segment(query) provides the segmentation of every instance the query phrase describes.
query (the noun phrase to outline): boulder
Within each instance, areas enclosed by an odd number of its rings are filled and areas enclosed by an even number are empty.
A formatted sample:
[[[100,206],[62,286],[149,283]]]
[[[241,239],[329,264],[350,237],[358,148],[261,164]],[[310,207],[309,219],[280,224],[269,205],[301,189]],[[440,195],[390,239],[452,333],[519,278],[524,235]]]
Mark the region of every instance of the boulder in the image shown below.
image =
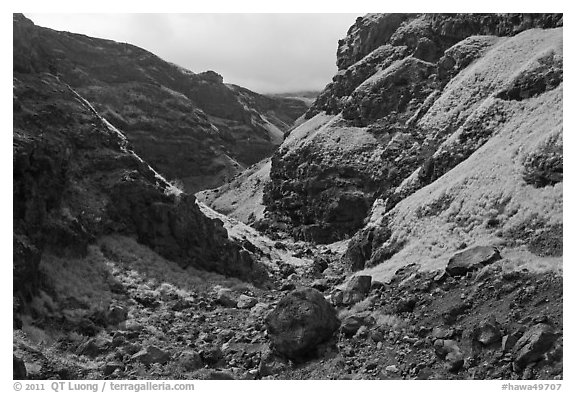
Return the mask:
[[[199,353],[203,361],[208,365],[212,367],[216,366],[220,364],[224,358],[224,355],[220,347],[216,346],[211,346],[204,349]]]
[[[475,270],[495,262],[501,259],[500,253],[497,248],[490,246],[475,246],[458,253],[451,257],[446,267],[446,272],[452,276],[461,276],[466,274],[467,272]]]
[[[351,292],[357,292],[366,295],[369,293],[371,286],[372,281],[372,277],[367,275],[357,275],[352,278],[349,282],[347,286],[347,290]]]
[[[83,355],[88,356],[93,358],[106,352],[112,348],[112,340],[104,337],[99,336],[90,339],[79,346],[77,350],[77,355]]]
[[[122,322],[126,321],[128,316],[128,311],[125,307],[118,305],[111,305],[108,310],[107,315],[107,320],[108,324],[113,325],[117,325]]]
[[[364,321],[363,318],[361,318],[355,315],[351,315],[343,319],[342,323],[340,328],[342,332],[343,333],[348,336],[353,336],[359,330],[361,326],[363,326]]]
[[[235,380],[234,376],[230,372],[203,368],[195,371],[191,374],[189,379],[206,380]]]
[[[464,364],[464,356],[458,345],[456,341],[452,340],[443,340],[439,339],[434,342],[434,346],[435,352],[439,357],[445,361],[445,367],[448,371],[453,372],[457,372],[461,369]]]
[[[352,278],[349,282],[343,294],[343,303],[349,305],[357,303],[365,298],[369,292],[371,288],[372,277],[365,275],[357,275]]]
[[[409,297],[407,298],[403,298],[398,301],[395,306],[395,312],[401,314],[399,313],[411,312],[413,311],[417,303],[417,299],[413,297]]]
[[[265,319],[266,326],[274,351],[279,354],[291,359],[298,360],[313,355],[318,345],[330,339],[338,328],[340,324],[333,307],[328,303],[320,292],[311,288],[304,288],[292,292],[283,298],[272,312]]]
[[[431,334],[432,337],[436,339],[448,339],[453,337],[455,332],[456,331],[452,328],[444,326],[433,327]],[[425,332],[424,335],[426,334]]]
[[[528,330],[524,334],[516,343],[512,351],[515,356],[515,359],[513,365],[515,370],[522,370],[530,363],[540,360],[543,356],[553,345],[557,338],[557,336],[550,325],[544,323],[540,323],[533,326]]]
[[[313,281],[310,286],[315,289],[321,292],[323,292],[330,288],[330,285],[327,279],[318,279],[314,281]]]
[[[255,306],[258,302],[256,298],[242,294],[242,295],[239,296],[236,306],[240,309],[249,309]]]
[[[259,366],[258,370],[261,377],[264,377],[280,373],[288,368],[288,364],[284,360],[279,357],[271,350],[268,348],[261,352],[261,354]]]
[[[485,346],[487,346],[501,341],[502,334],[499,325],[493,316],[486,321],[483,321],[477,328],[475,337],[478,342]]]
[[[117,370],[121,370],[125,367],[124,366],[121,362],[113,361],[105,364],[102,368],[102,373],[106,376],[108,376],[112,374]]]
[[[155,364],[153,363],[164,364],[170,360],[170,353],[163,350],[153,345],[151,345],[137,353],[132,356],[132,360],[141,362],[146,365]]]

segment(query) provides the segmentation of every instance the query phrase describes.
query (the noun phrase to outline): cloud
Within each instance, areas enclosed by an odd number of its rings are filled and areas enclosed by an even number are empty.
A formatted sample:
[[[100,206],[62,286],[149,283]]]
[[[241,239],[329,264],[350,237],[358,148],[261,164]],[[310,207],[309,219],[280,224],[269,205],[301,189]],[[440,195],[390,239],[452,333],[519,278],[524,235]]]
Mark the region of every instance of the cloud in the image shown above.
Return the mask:
[[[26,14],[38,25],[137,45],[154,53],[164,59],[190,69],[196,73],[211,69],[223,75],[225,82],[237,84],[263,93],[321,89],[329,82],[336,71],[336,52],[338,40],[344,36],[359,14]]]

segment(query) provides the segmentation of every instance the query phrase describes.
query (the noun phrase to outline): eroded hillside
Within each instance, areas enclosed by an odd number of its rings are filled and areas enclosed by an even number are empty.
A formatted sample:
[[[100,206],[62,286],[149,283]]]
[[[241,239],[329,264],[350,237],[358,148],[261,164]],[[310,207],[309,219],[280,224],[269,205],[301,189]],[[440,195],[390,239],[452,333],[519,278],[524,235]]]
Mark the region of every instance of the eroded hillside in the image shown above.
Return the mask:
[[[14,70],[27,72],[39,68],[58,76],[92,103],[99,112],[115,126],[123,130],[139,155],[170,180],[179,180],[189,192],[217,186],[252,164],[268,156],[282,140],[283,134],[309,107],[300,99],[264,96],[238,86],[225,84],[221,76],[212,71],[197,74],[163,60],[151,53],[132,45],[39,27],[21,15],[14,15]]]
[[[385,200],[387,211],[412,192],[436,180],[470,155],[498,132],[496,123],[506,117],[506,105],[562,87],[562,29],[552,29],[562,23],[562,15],[459,15],[384,14],[359,18],[344,40],[340,40],[337,60],[340,70],[306,114],[310,119],[295,130],[273,156],[270,175],[271,181],[264,191],[264,201],[270,216],[263,221],[264,226],[273,226],[277,223],[287,224],[296,238],[328,243],[350,236],[360,229],[376,199]],[[419,168],[419,181],[397,193],[396,188]],[[445,143],[457,137],[466,142],[445,149]],[[489,55],[492,61],[483,61]]]
[[[340,71],[285,138],[275,131],[297,114],[290,100],[280,115],[274,103],[237,86],[226,86],[216,73],[189,74],[134,47],[100,40],[38,28],[15,16],[13,168],[14,172],[14,379],[563,379],[562,199],[563,195],[563,15],[544,14],[470,15],[389,14],[360,17],[339,44],[337,63]],[[272,158],[258,162],[217,189],[202,191],[197,199],[173,186],[133,151],[129,136],[137,127],[110,102],[121,100],[139,111],[138,121],[153,113],[155,126],[164,107],[149,105],[150,97],[168,88],[196,130],[217,139],[239,112],[229,112],[228,97],[242,103],[240,127],[261,118],[270,141],[283,142]],[[116,50],[106,64],[91,60],[81,65],[78,48],[83,47],[88,60],[95,50]],[[139,70],[128,84],[111,63],[130,61]],[[171,159],[174,152],[156,140],[158,158]],[[167,75],[171,75],[190,91],[178,93]],[[126,139],[116,121],[130,130]],[[225,151],[213,150],[204,160]]]

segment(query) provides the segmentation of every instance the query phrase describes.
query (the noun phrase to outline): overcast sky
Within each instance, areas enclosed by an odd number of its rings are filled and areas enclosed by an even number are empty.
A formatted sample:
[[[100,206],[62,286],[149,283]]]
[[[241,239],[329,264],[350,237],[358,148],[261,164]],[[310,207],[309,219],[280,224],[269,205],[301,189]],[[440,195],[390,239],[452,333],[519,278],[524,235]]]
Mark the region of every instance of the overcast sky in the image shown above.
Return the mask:
[[[164,59],[197,72],[213,70],[221,74],[226,82],[237,84],[261,93],[288,92],[303,90],[321,90],[331,79],[335,72],[337,42],[344,36],[359,14],[42,14],[26,13],[36,25],[134,44],[150,51]]]

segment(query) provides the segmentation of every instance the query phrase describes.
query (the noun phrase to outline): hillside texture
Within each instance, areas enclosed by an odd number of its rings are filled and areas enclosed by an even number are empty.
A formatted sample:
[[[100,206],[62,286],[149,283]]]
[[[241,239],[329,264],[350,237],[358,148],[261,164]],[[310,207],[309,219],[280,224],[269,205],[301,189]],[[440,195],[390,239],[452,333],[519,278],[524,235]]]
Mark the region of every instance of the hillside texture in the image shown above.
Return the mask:
[[[13,159],[14,238],[13,379],[438,379],[563,380],[563,41],[562,14],[382,14],[358,18],[338,47],[338,74],[284,137],[280,127],[298,116],[292,100],[279,112],[276,101],[224,83],[216,73],[191,74],[132,46],[38,28],[18,14],[14,16]],[[262,125],[270,144],[282,144],[272,156],[261,160],[219,187],[197,193],[198,198],[177,188],[152,168],[182,164],[170,142],[196,155],[208,167],[220,159],[243,168],[241,138],[226,146],[225,130],[254,138],[254,122]],[[139,157],[138,140],[145,153],[147,142],[156,167]],[[220,176],[201,166],[196,176]],[[157,129],[173,133],[163,140]],[[198,186],[199,178],[182,178]],[[172,98],[163,102],[160,90]],[[97,51],[111,55],[98,59]]]
[[[270,174],[271,181],[264,191],[264,201],[270,217],[262,221],[265,227],[279,223],[287,224],[296,238],[327,243],[350,236],[361,228],[376,199],[386,202],[386,212],[408,195],[434,181],[468,158],[502,128],[517,112],[519,119],[523,114],[507,108],[517,103],[521,106],[546,92],[562,88],[562,28],[562,15],[530,14],[499,15],[467,14],[382,14],[360,17],[339,45],[337,61],[340,70],[307,113],[308,121],[295,130],[273,156]],[[397,191],[401,183],[410,176],[419,178]],[[457,139],[463,143],[446,144]]]
[[[308,109],[306,103],[299,99],[263,96],[238,86],[225,84],[221,76],[212,71],[197,74],[165,61],[151,53],[132,45],[39,27],[21,15],[14,15],[14,70],[21,72],[36,71],[40,68],[57,76],[92,103],[99,113],[124,132],[138,154],[170,180],[179,179],[189,192],[217,186],[248,166],[270,155],[283,138],[283,133]]]

